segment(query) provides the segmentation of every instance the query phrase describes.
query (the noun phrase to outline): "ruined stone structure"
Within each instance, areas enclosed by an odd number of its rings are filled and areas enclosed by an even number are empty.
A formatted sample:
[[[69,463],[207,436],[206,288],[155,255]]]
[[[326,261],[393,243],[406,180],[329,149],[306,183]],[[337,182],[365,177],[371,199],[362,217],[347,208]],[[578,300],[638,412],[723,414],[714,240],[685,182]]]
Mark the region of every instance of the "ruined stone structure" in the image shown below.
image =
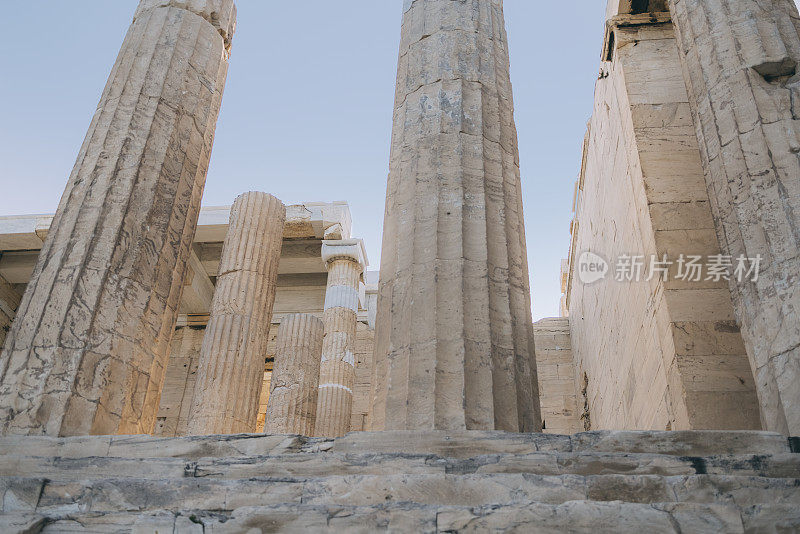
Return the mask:
[[[575,358],[575,381],[591,428],[716,429],[768,429],[790,434],[800,391],[795,377],[800,361],[796,348],[800,322],[797,315],[795,236],[798,182],[797,127],[790,94],[798,59],[797,9],[789,2],[676,1],[610,2],[600,78],[597,83],[594,112],[584,144],[583,168],[576,188],[575,217],[565,291]],[[637,252],[647,258],[670,258],[666,280],[657,275],[644,282],[614,280],[614,260]],[[704,259],[728,258],[726,275],[678,279],[689,268],[679,260],[694,255]],[[602,281],[584,283],[579,269],[587,251],[606,260],[612,272]],[[760,266],[757,279],[736,274],[740,263]]]
[[[200,353],[209,319],[222,256],[223,242],[229,232],[231,206],[202,208],[184,282],[177,324],[166,369],[154,434],[165,437],[188,436],[188,419],[193,405]],[[276,356],[278,326],[284,317],[296,313],[309,313],[322,320],[329,276],[321,253],[324,237],[350,239],[352,222],[348,206],[344,202],[324,203],[309,202],[301,205],[287,206],[272,316],[264,358],[263,380],[258,401],[258,418],[255,430],[260,432],[264,427],[270,388],[270,381]],[[14,308],[31,277],[43,239],[49,231],[52,216],[0,217],[0,273],[8,282],[8,293],[0,293],[0,311]],[[359,283],[354,354],[356,363],[351,430],[367,430],[371,384],[377,272],[371,272],[366,275],[372,281],[364,287]]]
[[[320,319],[310,314],[291,314],[285,316],[281,322],[277,337],[277,344],[274,369],[270,381],[270,389],[265,420],[264,432],[268,434],[292,434],[308,436],[313,435],[316,418],[321,355],[322,355],[324,325]]]
[[[472,429],[476,430],[539,431],[541,426],[532,327],[530,293],[506,33],[501,0],[418,0],[404,4],[385,221],[376,331],[375,391],[373,430]]]
[[[239,197],[233,205],[228,232],[224,241],[210,317],[200,354],[196,392],[189,422],[189,433],[196,435],[245,433],[255,431],[258,413],[258,394],[263,383],[264,361],[277,285],[278,269],[286,211],[284,205],[275,197],[262,193],[250,192]]]
[[[585,429],[581,421],[575,378],[574,357],[571,344],[569,318],[550,318],[534,323],[534,338],[536,353],[543,430],[548,433],[570,435]]]
[[[192,3],[144,0],[139,5],[89,129],[0,358],[0,433],[64,435],[148,433],[153,430],[170,344],[176,321],[183,280],[203,191],[224,86],[235,23],[234,0],[203,0]]]
[[[679,255],[711,256],[720,253],[691,117],[673,27],[668,13],[634,15],[622,13],[609,19],[601,76],[597,83],[594,112],[584,145],[583,167],[577,188],[569,303],[573,345],[581,380],[586,372],[593,428],[706,429],[760,429],[754,385],[725,280],[677,280]],[[586,285],[576,271],[581,252],[589,250],[611,262],[625,254],[672,258],[667,281],[656,275],[650,280],[618,280],[612,271],[605,280]]]
[[[532,322],[518,156],[502,0],[404,0],[381,273],[369,272],[363,241],[352,237],[349,207],[344,202],[285,205],[267,193],[245,193],[230,207],[199,207],[235,20],[233,0],[142,0],[56,215],[0,216],[0,460],[0,532],[114,532],[403,531],[735,532],[800,532],[800,426],[799,210],[800,195],[799,14],[789,0],[610,0],[593,112],[583,144],[583,164],[576,188],[570,253],[562,268],[563,317]],[[760,259],[760,277],[737,279],[731,262],[715,276],[682,277],[691,267],[682,257]]]

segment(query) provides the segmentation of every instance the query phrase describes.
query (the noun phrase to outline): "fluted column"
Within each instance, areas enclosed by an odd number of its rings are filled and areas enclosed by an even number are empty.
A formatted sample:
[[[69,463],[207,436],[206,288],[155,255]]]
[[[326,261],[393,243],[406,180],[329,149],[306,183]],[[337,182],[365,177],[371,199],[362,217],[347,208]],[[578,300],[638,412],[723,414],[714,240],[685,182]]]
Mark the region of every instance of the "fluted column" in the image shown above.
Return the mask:
[[[747,274],[730,278],[733,301],[754,373],[764,429],[795,435],[800,434],[800,158],[800,91],[796,82],[800,60],[800,18],[793,0],[669,0],[676,31],[718,237],[724,253],[737,265],[739,258],[762,258],[758,280]]]
[[[223,248],[209,322],[202,344],[193,406],[190,415],[188,429],[190,435],[249,433],[255,432],[258,414],[259,395],[262,385],[272,312],[275,295],[286,210],[281,201],[266,193],[248,192],[237,198],[231,210],[230,221]]]
[[[373,429],[497,429],[511,431],[539,431],[541,424],[536,378],[527,259],[507,41],[501,0],[406,0],[403,19],[385,219],[376,334],[375,400],[373,410]]]
[[[323,322],[324,332],[315,429],[315,435],[325,437],[339,437],[349,432],[352,412],[353,389],[355,378],[355,348],[357,316],[359,297],[359,285],[366,261],[361,240],[342,240],[338,241],[323,241],[322,255],[328,270],[328,275]]]
[[[141,0],[89,128],[0,359],[0,434],[92,435],[96,434],[145,434],[153,430],[169,347],[175,326],[188,257],[195,230],[227,71],[229,50],[235,25],[234,0]]]
[[[276,351],[266,415],[264,433],[269,434],[294,434],[308,436],[313,435],[317,405],[319,378],[324,329],[322,320],[312,314],[291,314],[283,318],[278,330]]]

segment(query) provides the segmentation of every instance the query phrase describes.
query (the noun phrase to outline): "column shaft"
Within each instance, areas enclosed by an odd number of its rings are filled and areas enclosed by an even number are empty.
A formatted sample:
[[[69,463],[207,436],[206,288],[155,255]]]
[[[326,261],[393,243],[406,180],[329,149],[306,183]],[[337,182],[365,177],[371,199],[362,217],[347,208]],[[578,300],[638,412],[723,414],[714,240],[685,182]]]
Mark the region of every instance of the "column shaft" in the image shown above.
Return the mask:
[[[363,270],[363,261],[358,259],[361,248],[360,242],[352,245],[347,241],[341,246],[323,244],[323,256],[335,249],[344,249],[330,253],[331,257],[326,261],[328,268],[328,279],[323,320],[324,324],[324,333],[319,382],[319,388],[315,435],[325,437],[339,437],[349,432],[352,412],[353,391],[355,379],[355,344],[359,283]]]
[[[84,141],[0,359],[0,434],[67,435],[149,433],[153,430],[170,342],[174,331],[189,252],[195,230],[228,66],[228,53],[235,23],[234,0],[200,0],[193,2],[142,0],[120,51]]]
[[[279,327],[276,344],[275,362],[271,380],[270,395],[268,400],[264,432],[268,434],[294,434],[308,436],[313,435],[317,405],[319,379],[324,327],[321,319],[309,314],[292,314],[284,317]]]
[[[526,247],[507,42],[501,0],[416,0],[406,3],[402,30],[385,219],[376,334],[374,429],[500,429],[510,431],[537,431],[542,426],[538,401]]]
[[[800,433],[800,158],[800,110],[796,71],[800,58],[800,17],[792,0],[669,0],[677,36],[717,233],[723,253],[736,259],[763,257],[757,282],[752,276],[732,277],[730,286],[734,305],[754,373],[764,429],[796,435]]]
[[[249,192],[240,196],[232,207],[229,227],[223,246],[222,255],[210,317],[202,345],[194,401],[188,427],[189,435],[250,433],[255,431],[258,413],[259,394],[262,385],[269,331],[276,288],[286,209],[279,200],[265,193]]]

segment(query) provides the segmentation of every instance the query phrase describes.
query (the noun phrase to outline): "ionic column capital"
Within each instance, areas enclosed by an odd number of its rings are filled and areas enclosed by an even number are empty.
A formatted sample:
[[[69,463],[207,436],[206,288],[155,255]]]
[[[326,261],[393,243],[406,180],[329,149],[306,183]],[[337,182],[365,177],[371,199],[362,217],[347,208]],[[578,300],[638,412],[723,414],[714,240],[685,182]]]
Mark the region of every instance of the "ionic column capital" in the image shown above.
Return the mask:
[[[368,263],[364,243],[362,239],[345,239],[343,240],[323,240],[322,245],[322,258],[327,268],[329,268],[330,263],[335,260],[344,259],[349,260],[357,264],[362,273]]]

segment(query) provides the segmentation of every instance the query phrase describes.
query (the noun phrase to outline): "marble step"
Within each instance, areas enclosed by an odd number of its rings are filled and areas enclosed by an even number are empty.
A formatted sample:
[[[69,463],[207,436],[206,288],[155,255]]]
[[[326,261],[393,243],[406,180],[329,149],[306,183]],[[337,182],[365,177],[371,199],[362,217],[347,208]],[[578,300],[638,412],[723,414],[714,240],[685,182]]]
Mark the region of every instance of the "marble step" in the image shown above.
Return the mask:
[[[485,455],[467,459],[447,458],[432,455],[393,453],[343,453],[327,452],[262,456],[188,459],[171,457],[159,458],[134,458],[100,457],[70,458],[3,455],[0,464],[0,476],[34,478],[39,477],[54,480],[83,480],[109,478],[162,479],[176,479],[197,477],[219,479],[270,477],[316,478],[339,475],[462,474],[527,474],[552,476],[565,475],[609,475],[613,474],[674,476],[707,474],[712,475],[749,476],[773,478],[800,478],[800,454],[789,453],[770,455],[735,455],[700,457],[685,457],[651,454],[587,452],[550,453],[539,452],[516,455]]]
[[[534,504],[477,507],[394,504],[367,507],[347,506],[323,506],[300,504],[240,508],[229,513],[188,511],[141,513],[122,512],[106,513],[73,513],[47,516],[33,513],[15,513],[0,516],[0,532],[11,534],[72,533],[165,532],[179,534],[231,534],[245,532],[331,532],[368,533],[387,531],[424,533],[510,531],[546,533],[607,534],[626,532],[647,532],[651,534],[690,532],[697,534],[739,534],[765,532],[795,532],[800,530],[800,508],[790,505],[761,505],[744,507],[686,503],[663,503],[643,504],[612,502],[573,501],[563,504]]]
[[[800,506],[800,479],[710,475],[657,476],[653,475],[594,475],[585,477],[574,475],[549,476],[505,473],[453,475],[443,474],[365,475],[332,476],[312,479],[256,477],[230,480],[206,478],[152,479],[114,478],[68,481],[26,477],[0,477],[0,493],[3,505],[2,513],[23,512],[43,513],[201,510],[229,511],[244,507],[283,504],[366,506],[406,502],[441,506],[445,505],[476,506],[534,503],[559,504],[575,500],[618,501],[638,503],[683,502],[707,504],[730,504],[742,507],[760,504],[783,504]]]
[[[295,436],[261,435],[202,436],[183,438],[155,438],[151,436],[94,436],[70,438],[55,438],[36,436],[18,436],[0,437],[0,455],[15,455],[72,458],[90,457],[151,458],[174,457],[193,459],[209,457],[231,458],[314,452],[330,450],[342,453],[390,453],[427,454],[450,458],[469,458],[482,455],[505,454],[523,454],[535,452],[556,452],[638,453],[696,457],[720,455],[768,455],[800,452],[800,444],[796,438],[787,438],[779,434],[764,432],[689,431],[669,432],[600,431],[576,434],[572,436],[474,431],[424,431],[418,432],[389,431],[385,432],[354,432],[336,440]]]

